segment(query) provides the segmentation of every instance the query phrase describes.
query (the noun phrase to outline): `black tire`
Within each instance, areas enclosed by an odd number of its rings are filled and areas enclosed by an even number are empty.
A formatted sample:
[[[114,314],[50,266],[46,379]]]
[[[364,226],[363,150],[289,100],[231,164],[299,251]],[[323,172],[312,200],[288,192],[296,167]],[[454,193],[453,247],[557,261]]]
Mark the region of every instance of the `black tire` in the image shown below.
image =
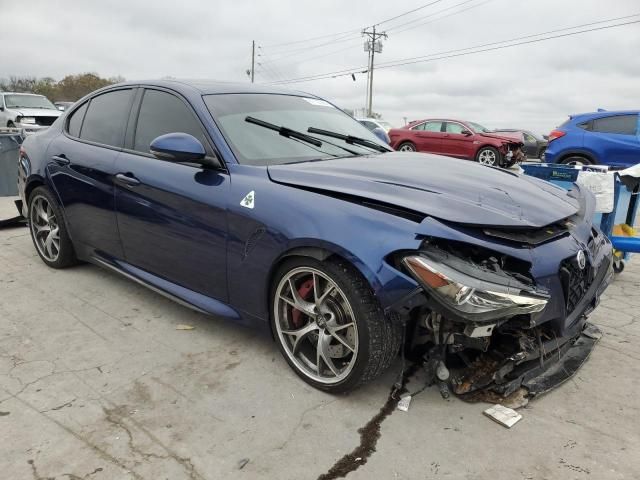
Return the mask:
[[[13,121],[8,121],[7,124],[7,128],[15,128],[15,125]]]
[[[409,141],[405,141],[400,144],[396,150],[397,151],[413,152],[417,152],[417,148],[415,144]]]
[[[578,155],[574,155],[563,158],[559,163],[566,165],[593,165],[594,163],[592,160],[586,157]]]
[[[476,155],[476,161],[484,165],[490,166],[499,167],[503,165],[503,159],[502,155],[495,147],[486,146],[479,149]],[[491,163],[486,163],[483,159],[486,155],[492,155],[495,160]]]
[[[44,263],[51,268],[60,269],[66,268],[74,265],[78,263],[73,246],[68,234],[62,210],[59,206],[55,197],[46,186],[41,186],[34,189],[29,196],[29,207],[28,212],[29,228],[34,246],[38,254]],[[37,243],[36,239],[34,223],[34,216],[38,214],[35,212],[34,203],[39,198],[45,199],[48,203],[55,216],[57,225],[59,230],[59,247],[56,258],[53,260],[46,258]]]
[[[332,393],[343,393],[354,389],[376,378],[389,368],[400,351],[402,336],[402,328],[399,323],[386,317],[368,282],[353,266],[342,260],[328,260],[321,262],[309,257],[292,257],[284,262],[275,274],[270,295],[271,326],[276,342],[284,358],[297,375],[310,385],[318,389]],[[275,299],[278,284],[289,272],[301,267],[312,268],[328,276],[340,289],[351,306],[357,328],[358,348],[355,362],[348,376],[338,383],[327,384],[316,381],[305,374],[291,359],[282,339],[277,333]]]
[[[625,263],[624,260],[620,260],[618,261],[614,261],[613,264],[613,269],[616,274],[619,274],[623,272],[625,267]]]

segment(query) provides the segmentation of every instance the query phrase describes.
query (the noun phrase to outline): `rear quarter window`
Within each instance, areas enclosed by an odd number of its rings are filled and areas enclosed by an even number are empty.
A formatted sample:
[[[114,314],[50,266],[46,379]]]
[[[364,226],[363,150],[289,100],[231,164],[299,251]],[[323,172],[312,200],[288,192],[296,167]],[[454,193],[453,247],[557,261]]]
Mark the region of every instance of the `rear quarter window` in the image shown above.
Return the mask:
[[[79,137],[82,124],[87,109],[88,101],[79,108],[72,113],[68,121],[68,126],[67,130],[70,135],[75,137]]]

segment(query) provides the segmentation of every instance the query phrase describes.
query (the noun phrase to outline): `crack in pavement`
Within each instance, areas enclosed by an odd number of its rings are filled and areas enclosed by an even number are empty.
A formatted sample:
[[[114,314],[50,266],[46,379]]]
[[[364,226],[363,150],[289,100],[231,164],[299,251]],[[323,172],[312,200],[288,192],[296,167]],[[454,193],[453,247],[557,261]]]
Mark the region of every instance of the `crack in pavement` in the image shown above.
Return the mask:
[[[204,477],[198,473],[190,458],[186,457],[182,457],[161,442],[158,438],[127,416],[125,412],[129,411],[128,407],[123,405],[111,408],[102,407],[106,420],[113,425],[125,431],[128,438],[128,446],[130,451],[148,461],[152,458],[163,460],[171,459],[175,461],[183,467],[191,480],[204,480]],[[151,452],[142,451],[135,443],[131,430],[124,422],[126,417],[136,428],[142,432],[155,444],[162,448],[166,452],[166,455],[161,455]]]

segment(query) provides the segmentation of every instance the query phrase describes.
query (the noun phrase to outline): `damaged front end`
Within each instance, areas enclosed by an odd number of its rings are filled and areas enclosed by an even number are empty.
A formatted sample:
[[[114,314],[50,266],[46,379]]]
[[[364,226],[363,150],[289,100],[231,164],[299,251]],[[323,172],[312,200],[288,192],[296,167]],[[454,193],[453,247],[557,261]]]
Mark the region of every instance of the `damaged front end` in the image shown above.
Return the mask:
[[[415,360],[421,360],[445,396],[451,391],[464,399],[493,401],[507,397],[524,388],[528,397],[541,394],[558,385],[571,376],[585,361],[600,336],[598,328],[586,322],[586,317],[597,305],[599,297],[612,277],[611,257],[607,250],[608,242],[593,243],[587,259],[583,251],[562,261],[553,281],[539,281],[533,276],[531,263],[478,246],[432,238],[426,239],[418,252],[403,253],[396,259],[423,289],[414,297],[407,323],[407,338],[406,353]],[[556,232],[545,240],[551,242],[558,236]],[[563,304],[563,315],[557,315],[559,304]]]
[[[510,142],[504,142],[500,148],[500,152],[503,156],[504,160],[504,166],[508,168],[516,164],[518,164],[526,160],[526,156],[523,149],[524,144],[520,143]]]

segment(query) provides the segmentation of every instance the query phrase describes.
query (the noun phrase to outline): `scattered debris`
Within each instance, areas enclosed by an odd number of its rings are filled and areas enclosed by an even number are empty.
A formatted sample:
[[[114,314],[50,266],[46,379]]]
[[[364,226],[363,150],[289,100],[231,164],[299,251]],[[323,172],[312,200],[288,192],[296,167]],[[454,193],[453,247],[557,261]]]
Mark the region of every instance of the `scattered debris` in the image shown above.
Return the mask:
[[[462,395],[458,398],[470,403],[477,403],[482,402],[494,404],[499,403],[504,406],[512,409],[516,409],[524,407],[529,403],[528,390],[524,388],[520,388],[509,395],[505,396],[490,390],[481,390]]]
[[[495,404],[495,405],[485,410],[484,410],[483,414],[500,424],[508,428],[510,428],[523,418],[521,414],[510,408],[505,407],[499,404]]]
[[[177,330],[194,330],[195,328],[194,326],[186,324],[179,324],[174,328]]]
[[[250,461],[250,459],[248,458],[242,458],[238,463],[238,469],[243,469]]]
[[[408,411],[411,400],[411,395],[402,396],[398,403],[397,408],[399,410],[406,412]]]

